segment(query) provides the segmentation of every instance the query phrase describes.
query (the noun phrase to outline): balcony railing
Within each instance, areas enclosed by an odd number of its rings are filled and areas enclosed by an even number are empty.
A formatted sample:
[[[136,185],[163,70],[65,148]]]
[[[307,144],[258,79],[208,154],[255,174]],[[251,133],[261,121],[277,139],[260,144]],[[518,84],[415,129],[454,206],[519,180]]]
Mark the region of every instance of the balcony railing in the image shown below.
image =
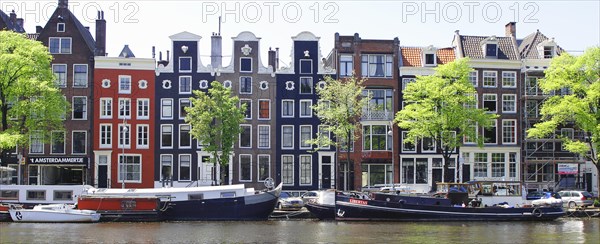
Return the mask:
[[[363,110],[363,113],[361,119],[366,120],[389,120],[393,119],[393,113],[389,111],[383,111],[373,110],[369,111]]]

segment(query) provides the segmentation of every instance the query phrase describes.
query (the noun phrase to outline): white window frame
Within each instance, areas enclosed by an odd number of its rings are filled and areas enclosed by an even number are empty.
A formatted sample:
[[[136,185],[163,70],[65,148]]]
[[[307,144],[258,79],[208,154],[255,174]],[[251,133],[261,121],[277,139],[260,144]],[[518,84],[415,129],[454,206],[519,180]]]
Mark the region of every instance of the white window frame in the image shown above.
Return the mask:
[[[179,154],[178,157],[178,181],[183,182],[188,182],[192,181],[192,164],[193,158],[191,154]],[[182,163],[181,165],[182,160],[181,160],[183,156],[189,156],[189,176],[188,174],[189,179],[183,180],[181,179],[182,173],[181,175]]]
[[[416,80],[416,78],[403,78],[402,81],[402,88],[403,92],[405,90],[409,83],[417,81]]]
[[[52,68],[53,74],[57,76],[56,84],[61,88],[66,88],[67,86],[67,82],[68,74],[67,76],[68,69],[68,65],[66,64],[52,64]],[[64,67],[63,79],[61,79],[61,76],[55,71],[55,67]]]
[[[406,137],[408,133],[408,131],[402,131],[401,133],[402,137],[402,141],[401,152],[410,152],[415,153],[417,150],[417,145],[418,145],[416,141],[413,142],[412,147],[413,145],[413,150],[409,150],[406,148],[405,147],[406,144],[404,142]]]
[[[239,94],[252,94],[253,87],[252,82],[253,84],[253,80],[251,76],[240,76],[239,79]],[[248,91],[242,91],[242,79],[244,78],[250,78],[250,82],[249,86],[250,90]]]
[[[127,75],[119,75],[118,78],[118,94],[131,94],[132,92],[132,80],[131,76]],[[123,86],[128,82],[129,86],[128,84],[129,89],[124,89]]]
[[[179,57],[179,64],[178,62],[179,68],[179,72],[184,73],[188,73],[192,72],[193,67],[192,62],[193,62],[192,57],[186,56],[188,57]],[[184,60],[185,59],[189,59],[189,70],[184,70],[181,68],[182,60]]]
[[[299,80],[299,86],[298,90],[299,94],[313,94],[315,89],[314,84],[314,79],[311,77],[300,77]],[[303,92],[302,89],[302,81],[306,79],[306,80],[310,80],[310,92]]]
[[[352,54],[340,54],[339,67],[340,65],[340,74],[339,72],[340,77],[349,77],[353,75],[354,71],[354,59]],[[350,68],[349,72],[347,69],[345,73],[342,73],[342,64],[344,64],[344,68],[348,69],[348,63]],[[349,61],[347,60],[342,61],[342,58],[349,58]]]
[[[246,117],[246,111],[244,111],[244,119],[248,120],[252,120],[253,114],[253,109],[252,105],[253,101],[250,99],[239,99],[239,107],[241,108],[243,103],[246,103],[247,105],[246,110],[249,110],[249,115],[250,116]]]
[[[299,111],[300,109],[299,117],[302,118],[309,118],[313,117],[313,113],[312,104],[313,104],[311,99],[301,99],[299,102]],[[303,114],[303,103],[307,103],[309,104],[308,108],[310,113],[307,115]],[[304,112],[306,112],[305,110]]]
[[[472,83],[475,88],[479,87],[478,86],[478,70],[474,70],[469,72],[469,76],[468,78],[471,83]]]
[[[118,106],[119,104],[118,111],[119,111],[118,116],[119,119],[131,119],[131,98],[119,98],[118,101]],[[125,107],[126,109],[125,104],[128,104],[128,109],[126,110],[124,109]],[[123,110],[122,107],[122,105],[123,106]]]
[[[282,178],[281,180],[283,184],[283,185],[292,186],[295,184],[295,179],[294,175],[295,167],[295,156],[290,154],[285,154],[281,155],[281,163],[282,161],[281,174]],[[286,183],[286,181],[284,179],[284,169],[285,171],[284,162],[284,158],[288,158],[287,157],[291,158],[292,162],[291,160],[291,183]]]
[[[239,71],[241,73],[252,73],[253,71],[253,61],[252,57],[241,57],[239,60],[239,68],[240,66]],[[242,60],[246,60],[249,59],[250,61],[250,70],[242,70]]]
[[[249,146],[242,146],[242,138],[243,128],[241,131],[239,135],[239,137],[238,144],[239,148],[252,148],[252,140],[253,142],[252,133],[252,125],[250,124],[240,124],[240,127],[248,127],[249,129],[250,138],[249,139]]]
[[[516,113],[517,101],[517,95],[515,94],[502,94],[502,112],[505,113]],[[505,102],[512,102],[512,110],[505,110]],[[507,97],[511,97],[514,99],[510,100],[506,100],[505,98]]]
[[[192,76],[187,75],[185,76],[179,76],[179,84],[178,88],[179,94],[192,94],[192,86],[193,88],[192,82],[193,84]],[[189,85],[186,86],[182,85],[182,80],[186,78],[189,78]],[[188,89],[189,89],[189,91],[185,91],[181,89],[184,88],[184,87]]]
[[[88,138],[88,134],[87,131],[83,130],[74,130],[72,131],[71,144],[71,153],[74,155],[83,155],[87,154],[87,147],[88,143],[87,142]],[[75,143],[74,134],[76,133],[84,133],[85,137],[84,144],[83,142],[84,148],[84,152],[80,153],[75,153],[74,150]]]
[[[178,117],[180,120],[184,120],[185,118],[186,117],[181,115],[183,115],[184,109],[183,103],[187,101],[188,104],[189,102],[189,106],[187,107],[191,107],[191,100],[188,98],[180,98],[179,101]]]
[[[433,142],[432,147],[434,149],[430,150],[425,150],[424,145],[425,147],[424,139],[419,140],[421,141],[420,146],[421,144],[421,152],[434,153],[436,152],[437,142],[431,138],[432,144]]]
[[[57,23],[57,32],[65,32],[66,28],[66,27],[65,23]],[[61,29],[62,26],[62,31]]]
[[[295,100],[289,99],[283,99],[281,102],[282,109],[281,112],[282,113],[281,116],[283,118],[294,118],[295,111],[294,110],[295,104]],[[285,104],[289,102],[291,105],[291,115],[284,115],[284,108],[283,110]]]
[[[75,88],[87,88],[89,85],[89,69],[88,64],[73,64],[73,76],[72,87]],[[80,85],[77,85],[75,81],[76,77],[76,66],[85,66],[85,71],[86,69],[85,76],[85,84],[84,86]]]
[[[242,182],[252,182],[252,178],[253,172],[252,167],[253,169],[252,162],[252,155],[250,154],[240,154],[240,156],[238,158],[239,181]],[[249,164],[250,175],[249,179],[242,179],[242,157],[248,157],[250,166]]]
[[[494,119],[493,122],[494,133],[495,133],[496,142],[485,142],[484,140],[484,144],[489,145],[497,145],[498,143],[498,120],[496,119]],[[485,141],[485,129],[483,129],[482,131]]]
[[[360,59],[361,65],[361,71],[362,77],[383,78],[389,79],[394,77],[394,60],[392,56],[392,54],[378,53],[374,53],[372,54],[362,54],[360,55],[361,61]],[[382,76],[371,76],[370,72],[369,71],[371,65],[371,61],[370,57],[372,56],[384,56],[383,65],[383,69],[384,75]],[[364,68],[365,64],[363,60],[363,56],[367,56],[366,69]],[[387,67],[389,62],[391,67]],[[392,69],[390,70],[388,72],[388,69]],[[388,75],[389,72],[389,77]]]
[[[105,149],[110,148],[112,148],[112,142],[113,136],[112,138],[113,132],[113,128],[112,124],[105,123],[99,125],[99,148]],[[108,131],[104,130],[104,128],[108,128]]]
[[[100,98],[100,107],[99,105],[100,114],[99,118],[102,119],[112,119],[113,98],[109,97],[103,97],[105,98]]]
[[[173,161],[174,159],[173,154],[161,154],[159,155],[160,165],[160,178],[161,182],[163,180],[165,176],[162,169],[164,165],[168,165],[164,163],[166,162],[164,161],[163,160],[163,156],[166,156],[170,158],[170,172],[171,180],[173,177]]]
[[[29,154],[44,154],[44,151],[45,147],[43,141],[43,134],[39,131],[32,131],[30,135],[30,139]],[[41,147],[41,151],[33,151],[31,150],[37,147]],[[33,138],[36,137],[35,139]],[[35,142],[33,141],[36,140]],[[36,146],[33,145],[35,144]]]
[[[318,133],[321,134],[325,134],[322,132],[326,129],[323,129],[329,127],[328,125],[318,125]],[[332,147],[330,146],[325,146],[319,145],[319,149],[329,149]],[[331,139],[331,131],[327,131],[327,138]]]
[[[281,141],[281,149],[294,149],[294,125],[282,125]],[[284,128],[291,128],[291,137],[290,142],[291,140],[291,146],[287,147],[285,146],[286,142],[285,144],[286,141],[284,137],[285,136],[284,132]]]
[[[180,149],[191,149],[192,147],[192,140],[191,129],[191,125],[187,124],[179,124],[179,128],[178,141],[178,145]],[[189,146],[185,146],[181,144],[182,140],[182,127],[189,127],[188,134],[189,132]]]
[[[507,145],[516,145],[517,143],[518,134],[517,127],[517,123],[516,119],[503,119],[502,122],[502,144]],[[509,141],[507,141],[504,139],[508,137],[504,137],[506,133],[505,128],[509,128],[510,127],[512,127],[512,134],[515,136],[511,138],[513,139]],[[514,123],[510,126],[506,127],[505,122],[510,122]]]
[[[143,162],[142,160],[143,158],[141,154],[128,154],[130,153],[123,154],[119,153],[117,156],[117,160],[118,180],[119,182],[132,183],[140,183],[142,182],[143,170]],[[120,160],[122,156],[126,159],[126,157],[130,156],[133,157],[139,157],[139,169],[140,167],[139,174],[139,180],[130,180],[122,179],[121,176],[121,160]],[[130,173],[128,172],[123,172],[126,173]],[[126,169],[127,165],[125,165]]]
[[[72,108],[73,106],[71,117],[72,120],[87,120],[88,106],[87,101],[87,97],[85,96],[73,96],[72,99]],[[82,99],[83,103],[83,107],[82,118],[75,118],[75,111],[76,113],[75,104],[76,104],[75,101],[77,99]]]
[[[502,87],[505,88],[516,88],[517,80],[517,72],[515,71],[502,71]],[[512,79],[512,85],[505,85],[505,79]],[[512,77],[510,76],[508,75],[512,75]]]
[[[173,149],[174,132],[173,127],[174,127],[173,124],[161,124],[160,131],[160,148],[163,149]],[[171,129],[171,139],[170,146],[163,146],[163,138],[164,128],[168,128],[169,126]]]
[[[302,154],[304,155],[299,155],[299,180],[299,185],[303,186],[307,186],[312,185],[313,178],[312,175],[313,170],[312,163],[312,155],[308,154]],[[310,168],[310,169],[308,172],[309,176],[304,176],[303,173],[304,171],[302,167],[303,166],[303,162],[302,159],[304,158],[308,158],[309,160],[308,164]],[[303,178],[306,178],[310,181],[307,183],[303,183]]]
[[[66,153],[66,133],[67,132],[63,131],[56,130],[51,132],[50,152],[50,154],[59,155],[65,155]],[[56,133],[61,133],[63,134],[62,143],[63,149],[63,153],[57,153],[53,152],[54,144],[54,134]]]
[[[313,60],[311,59],[300,59],[299,62],[299,67],[298,65],[299,70],[298,74],[312,74],[313,72]],[[309,62],[310,72],[302,72],[302,66],[303,62]]]
[[[149,143],[150,129],[148,124],[139,124],[135,127],[137,128],[136,133],[136,148],[139,149],[148,149],[149,147]]]
[[[487,88],[496,88],[498,85],[498,80],[497,71],[484,70],[483,73],[482,83],[482,87]],[[486,78],[492,78],[494,79],[494,83],[493,85],[487,84]],[[493,74],[493,76],[490,75]]]
[[[268,154],[258,154],[257,157],[257,165],[256,163],[257,169],[257,180],[260,181],[264,180],[264,179],[272,177],[271,176],[271,164],[270,155]],[[265,177],[261,177],[260,170],[261,162],[260,158],[267,158],[267,174]]]
[[[161,101],[161,119],[164,120],[173,119],[173,107],[174,109],[173,103],[173,99],[171,98],[162,98]],[[170,116],[165,116],[165,110],[166,108],[170,110]],[[165,103],[170,101],[170,105],[166,105]]]
[[[271,118],[271,100],[269,99],[259,99],[258,101],[257,108],[258,106],[257,116],[258,120],[270,120]],[[261,118],[261,102],[265,102],[265,100],[268,104],[268,117],[266,118]]]
[[[487,111],[485,112],[492,113],[497,113],[498,111],[498,109],[497,94],[493,93],[484,93],[482,96],[482,109],[484,109],[486,108],[486,104],[485,106],[486,101],[493,101],[495,102],[495,109],[492,111]],[[494,98],[494,100],[487,100],[486,97],[487,96],[493,96]]]
[[[270,125],[258,125],[257,128],[258,138],[257,147],[263,149],[269,149],[270,147],[270,135],[271,137],[270,129]],[[261,146],[261,145],[264,141],[262,140],[261,133],[261,128],[267,128],[267,133],[266,142],[267,146]]]
[[[49,37],[48,48],[49,52],[52,54],[71,54],[72,52],[73,42],[71,37]],[[58,39],[58,52],[54,53],[51,51],[50,46],[53,39]],[[69,40],[69,48],[68,52],[62,52],[62,44],[63,40]]]
[[[312,139],[312,133],[313,135],[312,129],[312,125],[299,125],[299,148],[302,149],[310,149],[312,148],[312,144],[308,143],[308,145],[302,145],[306,143],[303,142],[303,133],[302,128],[309,128],[309,132],[308,137],[309,135],[309,140]]]
[[[131,138],[132,140],[131,133],[131,124],[118,124],[117,129],[118,127],[117,145],[119,149],[124,149],[122,148],[129,149],[131,148]],[[125,133],[123,133],[123,129],[124,127],[127,128],[127,132]],[[123,141],[123,143],[121,143],[123,135],[125,135],[125,137]]]
[[[137,101],[137,110],[136,114],[137,114],[136,118],[139,120],[148,120],[150,117],[150,99],[148,98],[138,98]],[[144,115],[144,112],[146,112],[146,115]]]

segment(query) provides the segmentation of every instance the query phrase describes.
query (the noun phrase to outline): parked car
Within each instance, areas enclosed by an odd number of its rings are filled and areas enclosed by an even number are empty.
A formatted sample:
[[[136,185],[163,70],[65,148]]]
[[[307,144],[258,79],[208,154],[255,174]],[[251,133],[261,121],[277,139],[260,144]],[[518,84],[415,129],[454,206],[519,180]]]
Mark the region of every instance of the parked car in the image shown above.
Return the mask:
[[[532,205],[537,206],[562,206],[562,202],[561,197],[558,193],[554,192],[544,192],[542,197],[540,199],[534,200],[532,201]]]
[[[529,192],[526,197],[526,200],[537,200],[543,197],[544,196],[544,192],[538,191],[532,191],[534,192]]]
[[[282,210],[297,210],[301,209],[304,205],[304,203],[302,199],[298,197],[294,197],[293,195],[288,192],[281,192],[280,195],[279,200],[277,204],[277,209]]]
[[[564,191],[560,191],[557,193],[561,196],[563,205],[567,206],[570,208],[574,208],[577,206],[589,206],[593,205],[594,201],[593,197],[590,193],[586,191],[570,190],[562,190]]]
[[[304,204],[309,203],[307,202],[315,201],[319,196],[319,195],[317,191],[308,191],[301,195],[301,199],[302,199]]]

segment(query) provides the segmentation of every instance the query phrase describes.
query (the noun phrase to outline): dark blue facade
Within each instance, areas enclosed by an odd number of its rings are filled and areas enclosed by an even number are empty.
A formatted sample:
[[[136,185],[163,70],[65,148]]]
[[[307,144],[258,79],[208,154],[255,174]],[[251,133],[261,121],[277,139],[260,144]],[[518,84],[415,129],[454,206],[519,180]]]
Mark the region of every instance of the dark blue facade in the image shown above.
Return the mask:
[[[315,89],[324,78],[325,74],[323,67],[319,73],[321,62],[318,39],[306,31],[294,38],[293,55],[293,68],[282,69],[277,74],[276,117],[277,115],[276,130],[278,142],[276,148],[276,170],[277,174],[276,182],[283,182],[284,190],[300,191],[327,188],[331,188],[334,180],[335,150],[333,146],[324,149],[320,149],[316,152],[311,152],[315,146],[311,144],[309,148],[301,147],[301,128],[310,126],[310,137],[314,139],[319,131],[320,119],[313,113],[301,115],[301,106],[307,107],[306,102],[317,104],[318,96]],[[291,148],[283,134],[284,127],[288,130],[293,129],[293,139]],[[312,86],[302,86],[301,79],[312,79]],[[293,103],[293,115],[289,114],[290,102]],[[306,166],[309,158],[311,167]],[[310,180],[306,177],[310,171]],[[286,115],[282,114],[285,109]]]
[[[200,37],[190,33],[184,32],[170,37],[172,41],[172,58],[166,66],[161,65],[161,60],[157,69],[154,110],[156,121],[154,130],[156,134],[155,138],[155,185],[160,186],[162,180],[171,177],[174,186],[185,186],[197,181],[199,185],[210,185],[211,181],[205,178],[201,181],[199,175],[200,170],[198,153],[200,149],[197,141],[188,134],[181,131],[186,131],[185,114],[182,113],[182,104],[193,95],[194,90],[207,91],[211,82],[215,80],[213,75],[199,62],[198,48]],[[180,65],[181,58],[187,60],[191,59],[189,66],[185,60]],[[185,79],[180,82],[181,77],[190,77]],[[188,81],[192,84],[187,86]]]

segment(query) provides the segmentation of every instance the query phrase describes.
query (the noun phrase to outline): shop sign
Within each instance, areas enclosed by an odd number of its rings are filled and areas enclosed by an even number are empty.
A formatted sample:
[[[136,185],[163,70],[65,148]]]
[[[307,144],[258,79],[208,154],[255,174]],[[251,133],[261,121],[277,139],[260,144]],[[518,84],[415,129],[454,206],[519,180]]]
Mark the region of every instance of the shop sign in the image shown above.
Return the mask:
[[[559,175],[563,175],[578,174],[578,165],[576,164],[558,164],[558,173]]]
[[[87,165],[88,161],[87,157],[28,157],[28,163],[31,164],[47,164],[51,165],[56,164],[78,164]]]

